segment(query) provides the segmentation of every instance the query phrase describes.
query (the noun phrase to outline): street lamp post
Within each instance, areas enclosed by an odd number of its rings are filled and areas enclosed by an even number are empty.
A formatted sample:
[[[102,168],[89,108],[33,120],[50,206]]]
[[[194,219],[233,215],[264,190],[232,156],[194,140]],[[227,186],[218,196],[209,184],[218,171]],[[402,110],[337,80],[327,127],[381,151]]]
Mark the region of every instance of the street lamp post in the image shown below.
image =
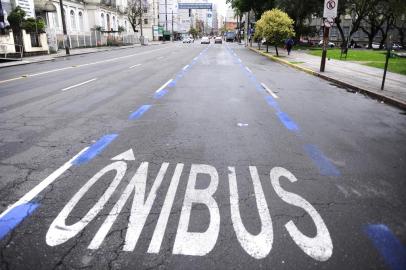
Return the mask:
[[[143,12],[142,3],[141,1],[143,0],[139,0],[140,10],[140,41],[141,45],[144,45],[143,28]]]
[[[65,45],[66,55],[70,55],[69,40],[69,38],[67,34],[67,30],[66,26],[65,15],[63,5],[63,0],[59,0],[61,13],[62,23],[64,37],[64,41]]]

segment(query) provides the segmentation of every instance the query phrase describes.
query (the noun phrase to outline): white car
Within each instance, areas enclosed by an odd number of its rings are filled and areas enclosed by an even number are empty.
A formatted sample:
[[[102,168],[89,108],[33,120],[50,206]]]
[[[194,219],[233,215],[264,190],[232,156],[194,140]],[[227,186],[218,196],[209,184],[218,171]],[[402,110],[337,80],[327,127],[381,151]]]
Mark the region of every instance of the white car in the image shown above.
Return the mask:
[[[335,44],[334,43],[329,41],[328,43],[328,47],[333,48],[335,47]],[[323,41],[322,39],[319,43],[319,46],[322,47],[323,45]]]
[[[207,37],[202,37],[201,42],[201,44],[210,44],[210,39]]]
[[[187,37],[183,39],[183,43],[194,43],[194,39],[189,37]]]

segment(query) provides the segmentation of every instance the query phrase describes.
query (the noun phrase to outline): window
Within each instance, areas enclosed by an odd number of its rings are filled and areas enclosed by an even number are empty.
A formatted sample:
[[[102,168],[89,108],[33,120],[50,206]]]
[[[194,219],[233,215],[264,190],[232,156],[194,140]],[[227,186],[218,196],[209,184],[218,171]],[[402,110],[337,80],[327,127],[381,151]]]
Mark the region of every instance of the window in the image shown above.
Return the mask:
[[[143,13],[148,13],[148,8],[146,7],[143,8]]]
[[[144,24],[148,24],[148,19],[146,17],[144,20]]]
[[[105,24],[104,15],[105,14],[101,13],[101,26],[104,30],[105,28]]]
[[[332,27],[331,30],[331,35],[332,37],[336,37],[337,35],[337,28],[336,27]]]
[[[71,29],[74,30],[76,29],[76,26],[75,13],[72,9],[70,12],[70,17]]]
[[[116,23],[115,16],[113,16],[112,19],[112,27],[114,31],[116,28]]]
[[[349,34],[349,28],[350,27],[347,26],[343,27],[344,35],[345,36],[347,37]]]
[[[83,18],[83,14],[81,11],[78,13],[79,21],[79,30],[82,31],[84,30],[84,23]]]

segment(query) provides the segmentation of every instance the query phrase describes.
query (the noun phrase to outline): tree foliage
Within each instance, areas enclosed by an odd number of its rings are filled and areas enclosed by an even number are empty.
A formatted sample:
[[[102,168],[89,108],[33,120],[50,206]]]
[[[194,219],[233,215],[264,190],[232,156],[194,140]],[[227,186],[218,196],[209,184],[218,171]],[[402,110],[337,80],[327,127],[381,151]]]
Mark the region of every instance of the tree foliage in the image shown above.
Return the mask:
[[[13,10],[11,11],[7,18],[14,33],[16,34],[21,32],[22,26],[23,23],[25,19],[26,13],[20,6],[18,6]]]
[[[256,24],[256,29],[254,38],[259,39],[264,38],[267,44],[273,44],[275,47],[278,56],[277,46],[284,42],[285,39],[295,36],[295,32],[293,27],[294,23],[294,20],[290,18],[288,14],[279,9],[274,8],[273,10],[267,11],[263,13],[260,19]]]

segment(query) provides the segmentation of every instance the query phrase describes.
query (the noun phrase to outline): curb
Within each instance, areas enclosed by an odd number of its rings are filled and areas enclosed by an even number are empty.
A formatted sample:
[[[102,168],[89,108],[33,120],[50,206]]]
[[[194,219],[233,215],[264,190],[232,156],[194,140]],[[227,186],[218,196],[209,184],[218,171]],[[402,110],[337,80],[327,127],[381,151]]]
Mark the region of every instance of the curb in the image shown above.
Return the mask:
[[[268,58],[273,61],[286,65],[309,74],[331,82],[349,89],[351,89],[356,91],[378,99],[379,100],[397,107],[401,109],[406,110],[406,102],[400,100],[383,94],[353,85],[339,80],[323,74],[312,70],[308,68],[302,67],[271,55],[254,48],[248,47],[250,50],[262,55]]]
[[[17,64],[6,66],[0,66],[0,69],[5,68],[18,66],[31,64],[45,62],[54,60],[58,58],[66,57],[70,57],[80,55],[95,53],[108,51],[121,50],[134,48],[139,47],[143,47],[141,46],[133,46],[135,45],[131,46],[112,48],[112,47],[104,49],[100,49],[95,51],[84,52],[72,54],[68,56],[64,55],[58,55],[52,56],[48,59],[38,60],[30,62],[21,62]],[[164,43],[154,43],[147,46],[152,46],[166,44]],[[24,59],[20,60],[23,61],[24,61]]]

